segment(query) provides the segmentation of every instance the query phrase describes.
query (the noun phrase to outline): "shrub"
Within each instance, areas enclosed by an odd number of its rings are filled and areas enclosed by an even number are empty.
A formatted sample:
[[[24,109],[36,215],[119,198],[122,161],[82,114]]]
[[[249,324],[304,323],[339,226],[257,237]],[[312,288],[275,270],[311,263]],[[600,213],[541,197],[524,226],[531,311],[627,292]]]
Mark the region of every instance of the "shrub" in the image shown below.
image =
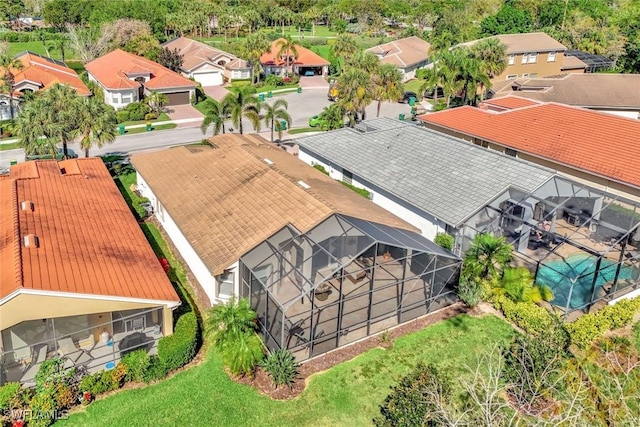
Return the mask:
[[[437,233],[435,237],[434,242],[441,247],[450,251],[453,249],[455,242],[455,238],[451,235],[447,233],[443,232],[439,233]]]
[[[461,279],[458,284],[457,291],[459,297],[461,301],[470,307],[474,307],[478,305],[482,300],[483,291],[480,283],[469,279]]]
[[[31,415],[28,419],[28,425],[31,427],[47,427],[53,423],[52,415],[57,410],[55,401],[52,396],[44,393],[38,393],[31,399],[30,404]]]
[[[116,375],[112,374],[112,371],[102,371],[84,376],[81,380],[79,386],[79,392],[88,392],[94,395],[101,394],[119,388],[120,384],[119,378],[120,374]]]
[[[493,303],[495,308],[502,311],[506,318],[527,332],[533,335],[540,336],[552,328],[557,319],[546,309],[534,303],[528,302],[515,302],[504,295],[496,295],[493,299]]]
[[[317,164],[313,165],[314,168],[327,175],[329,175],[329,173],[323,166],[319,164]]]
[[[143,120],[146,114],[150,112],[149,106],[141,102],[134,102],[127,105],[124,109],[128,112],[129,116],[129,120],[136,121]]]
[[[5,413],[10,410],[20,408],[24,406],[24,401],[22,391],[22,387],[20,383],[16,382],[10,382],[0,386],[0,413]]]
[[[254,332],[246,332],[236,337],[230,339],[222,344],[221,350],[223,362],[229,369],[232,374],[237,375],[252,375],[256,366],[264,358],[264,346],[262,341],[258,335]]]
[[[298,374],[299,363],[297,363],[293,354],[287,348],[283,348],[270,353],[260,365],[270,376],[273,384],[277,387],[281,385],[287,385],[291,388]]]
[[[640,321],[634,324],[632,330],[633,342],[637,350],[640,352]]]
[[[159,340],[158,347],[158,356],[160,360],[165,366],[168,371],[179,368],[191,361],[195,354],[197,342],[198,328],[197,321],[194,313],[190,312],[181,316],[177,321],[173,335],[163,337]]]
[[[118,123],[122,123],[130,120],[130,118],[129,111],[125,110],[118,110],[116,113],[117,121]]]
[[[142,376],[142,380],[147,383],[149,383],[163,379],[167,375],[168,371],[164,363],[160,360],[158,356],[154,355],[149,359],[149,363]]]
[[[111,377],[112,385],[113,389],[121,388],[124,383],[127,372],[126,367],[122,363],[118,363],[118,365],[113,369],[109,371]]]
[[[101,378],[101,372],[96,373],[83,376],[79,384],[79,392],[88,392],[93,393],[94,388],[96,384]]]
[[[120,362],[126,369],[125,381],[135,381],[137,382],[142,381],[144,375],[150,364],[150,355],[144,350],[136,350],[125,355]]]
[[[144,119],[148,121],[154,120],[158,118],[158,114],[154,113],[155,112],[145,113]]]
[[[381,416],[374,418],[373,423],[377,426],[391,427],[439,425],[440,420],[432,418],[442,403],[451,397],[451,389],[450,380],[440,372],[432,365],[425,365],[421,362],[407,375],[401,379],[398,385],[392,387],[392,391],[380,407]]]
[[[284,82],[283,78],[273,74],[269,74],[265,79],[264,81],[265,85],[280,87],[278,86],[284,86],[285,82]]]

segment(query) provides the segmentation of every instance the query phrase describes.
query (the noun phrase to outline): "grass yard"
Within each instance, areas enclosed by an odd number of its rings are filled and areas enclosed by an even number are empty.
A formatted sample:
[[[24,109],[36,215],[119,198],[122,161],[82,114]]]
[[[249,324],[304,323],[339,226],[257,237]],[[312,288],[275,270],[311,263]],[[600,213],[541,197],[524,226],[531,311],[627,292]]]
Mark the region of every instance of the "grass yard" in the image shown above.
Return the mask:
[[[12,42],[8,43],[8,54],[12,56],[16,54],[27,50],[32,52],[43,56],[47,56],[47,53],[42,42],[38,41],[30,41],[28,42]],[[68,47],[65,51],[65,62],[71,60],[75,59],[75,53]],[[61,60],[60,51],[56,49],[49,49],[49,53],[52,59]]]
[[[152,131],[156,131],[172,129],[176,128],[178,126],[174,123],[170,123],[166,124],[152,126]],[[134,134],[146,132],[146,127],[140,127],[138,128],[126,129],[126,133],[127,135],[132,134]]]
[[[171,120],[167,113],[165,112],[161,112],[157,119],[149,121],[151,122],[151,123],[163,121],[167,121]],[[126,121],[119,124],[123,124],[126,126],[141,124],[146,124],[148,120],[139,120],[135,121]]]
[[[373,349],[312,378],[307,389],[296,399],[288,401],[275,401],[259,394],[251,388],[231,381],[225,373],[219,356],[212,349],[202,364],[187,370],[166,381],[139,389],[121,392],[93,403],[68,419],[55,424],[62,426],[95,426],[116,425],[139,426],[172,425],[266,426],[357,426],[370,425],[373,417],[377,415],[379,405],[389,393],[389,389],[419,361],[432,362],[444,369],[453,377],[469,375],[463,366],[475,364],[477,355],[498,343],[507,343],[514,331],[506,322],[492,316],[477,318],[462,315],[398,339],[392,349]]]
[[[321,127],[312,128],[314,127],[304,127],[302,128],[296,128],[288,130],[289,135],[290,134],[297,134],[311,132],[320,132],[323,130],[319,128]]]
[[[323,45],[325,46],[313,46],[312,45],[311,50],[319,55],[325,59],[327,60],[331,59],[329,58],[331,51],[331,46],[327,45]]]
[[[424,84],[425,80],[419,79],[412,79],[404,84],[404,87],[406,91],[411,91],[417,93],[421,92],[420,91],[420,87]]]
[[[8,143],[0,144],[0,151],[12,150],[15,149],[20,148],[17,142],[11,142],[13,143]]]

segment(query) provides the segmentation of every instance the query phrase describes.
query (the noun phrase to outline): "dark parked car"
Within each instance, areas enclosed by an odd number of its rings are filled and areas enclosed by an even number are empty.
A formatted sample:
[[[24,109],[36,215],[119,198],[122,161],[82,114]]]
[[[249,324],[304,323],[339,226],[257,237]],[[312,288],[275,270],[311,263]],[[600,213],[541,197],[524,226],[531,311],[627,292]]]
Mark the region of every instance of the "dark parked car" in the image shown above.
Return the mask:
[[[444,98],[444,91],[442,87],[437,87],[437,90],[430,89],[426,90],[423,94],[424,98],[434,98],[437,93],[437,98]]]
[[[412,98],[413,97],[416,102],[418,99],[418,97],[416,93],[411,91],[405,91],[402,98],[398,101],[401,103],[409,103],[411,97]]]
[[[53,156],[50,154],[34,154],[30,155],[26,155],[25,158],[27,160],[38,160],[53,159]],[[64,155],[62,148],[57,148],[55,159],[58,160],[62,160]],[[72,159],[78,158],[78,155],[73,149],[67,148],[69,158],[74,158]]]

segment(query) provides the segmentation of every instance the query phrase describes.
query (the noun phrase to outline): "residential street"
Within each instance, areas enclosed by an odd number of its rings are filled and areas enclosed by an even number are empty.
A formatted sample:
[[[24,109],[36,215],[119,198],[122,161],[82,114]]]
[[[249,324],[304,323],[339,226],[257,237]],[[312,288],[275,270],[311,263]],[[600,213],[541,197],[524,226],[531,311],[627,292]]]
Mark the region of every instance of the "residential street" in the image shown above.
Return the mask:
[[[114,142],[105,146],[101,149],[94,149],[89,153],[93,156],[100,155],[110,152],[124,152],[129,153],[185,144],[201,140],[204,136],[199,128],[199,123],[193,123],[192,127],[185,127],[146,133],[118,136]],[[271,102],[279,97],[286,99],[289,104],[288,111],[292,118],[292,128],[308,127],[308,121],[310,117],[321,112],[323,108],[331,103],[327,98],[326,90],[320,89],[308,89],[299,94],[294,92],[281,95],[276,95],[271,99],[267,99],[267,102]],[[380,115],[397,118],[399,113],[404,113],[408,116],[411,108],[406,104],[394,103],[383,103]],[[13,150],[0,151],[0,167],[9,167],[11,160],[24,161],[24,154],[22,148]],[[373,102],[367,109],[367,118],[375,117],[377,104]],[[245,120],[243,126],[245,133],[254,133],[253,128],[249,122]],[[84,155],[82,151],[75,143],[69,146],[76,151],[80,157]],[[261,125],[262,135],[268,138],[268,130],[263,121]],[[227,130],[231,127],[234,133],[239,131],[230,123],[226,123]],[[209,131],[206,136],[212,136]],[[296,136],[304,136],[303,133]]]

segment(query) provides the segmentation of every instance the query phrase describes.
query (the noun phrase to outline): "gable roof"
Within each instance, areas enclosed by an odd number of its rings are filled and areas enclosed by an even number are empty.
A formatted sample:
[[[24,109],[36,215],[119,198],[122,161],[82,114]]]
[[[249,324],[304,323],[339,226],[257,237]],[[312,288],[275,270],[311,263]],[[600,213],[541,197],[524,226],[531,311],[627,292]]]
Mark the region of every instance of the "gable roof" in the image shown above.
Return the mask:
[[[543,32],[534,32],[530,33],[510,34],[504,34],[492,36],[460,44],[459,46],[470,46],[482,40],[490,38],[496,38],[506,46],[506,54],[513,54],[535,52],[566,51],[567,47],[562,44]]]
[[[216,48],[204,43],[184,37],[179,37],[175,39],[164,43],[163,46],[172,50],[177,49],[179,53],[183,56],[183,63],[181,69],[186,71],[190,71],[204,64],[210,64],[216,67],[223,68],[232,69],[249,68],[247,62],[238,58],[234,55]],[[217,64],[218,58],[222,56],[230,58],[230,61],[223,66]]]
[[[293,64],[304,66],[323,66],[331,64],[319,55],[312,51],[300,45],[296,45],[297,56]],[[274,65],[279,66],[286,65],[286,61],[282,61],[278,54],[280,48],[279,43],[285,40],[284,37],[271,42],[270,52],[263,53],[260,58],[260,63],[266,65]]]
[[[10,175],[0,179],[0,240],[0,299],[22,290],[70,293],[120,298],[131,298],[157,301],[170,305],[177,305],[179,299],[168,278],[101,159],[89,158],[57,162],[53,160],[21,163],[11,167]],[[32,234],[39,238],[39,247],[25,247],[23,239]],[[32,202],[33,209],[22,210],[22,202]]]
[[[63,84],[72,87],[80,96],[88,96],[92,93],[73,69],[69,68],[62,62],[41,56],[28,51],[17,54],[16,58],[20,60],[23,66],[22,70],[13,70],[15,81],[15,85],[19,85],[24,82],[31,82],[39,86],[41,90],[45,90],[57,83]],[[0,75],[4,75],[4,70],[0,68]]]
[[[600,176],[640,189],[640,121],[556,103],[544,103],[497,113],[493,113],[467,106],[424,115],[417,118],[429,124],[462,133]]]
[[[501,111],[524,107],[539,104],[536,101],[523,98],[516,96],[507,96],[503,97],[490,99],[484,101],[480,104],[480,108],[495,111]]]
[[[348,128],[300,138],[296,140],[302,150],[313,153],[365,180],[404,201],[430,214],[452,226],[457,227],[507,188],[511,186],[530,192],[553,176],[553,171],[494,151],[490,151],[449,135],[389,118],[377,118],[362,122],[361,130]]]
[[[628,109],[640,109],[640,79],[640,74],[573,73],[555,78],[533,79],[521,79],[510,82],[496,91],[495,97],[514,95],[523,98],[545,102],[554,102],[589,108]]]
[[[280,149],[269,146],[257,137],[228,134],[209,139],[217,148],[181,147],[131,157],[134,166],[212,274],[217,275],[251,249],[288,224],[304,233],[334,213],[339,213],[413,231],[415,228],[320,172]],[[310,188],[304,189],[298,181],[306,183]]]
[[[413,36],[378,45],[366,50],[380,57],[380,63],[390,63],[398,67],[403,68],[425,61],[429,58],[430,43],[416,36]]]
[[[141,74],[151,74],[151,79],[146,82],[145,86],[152,89],[183,88],[195,88],[196,84],[192,81],[173,71],[161,65],[143,57],[138,56],[122,50],[116,49],[86,64],[85,67],[89,73],[101,83],[105,88],[114,90],[131,88],[132,89],[139,87],[141,84],[129,78],[128,75]]]

